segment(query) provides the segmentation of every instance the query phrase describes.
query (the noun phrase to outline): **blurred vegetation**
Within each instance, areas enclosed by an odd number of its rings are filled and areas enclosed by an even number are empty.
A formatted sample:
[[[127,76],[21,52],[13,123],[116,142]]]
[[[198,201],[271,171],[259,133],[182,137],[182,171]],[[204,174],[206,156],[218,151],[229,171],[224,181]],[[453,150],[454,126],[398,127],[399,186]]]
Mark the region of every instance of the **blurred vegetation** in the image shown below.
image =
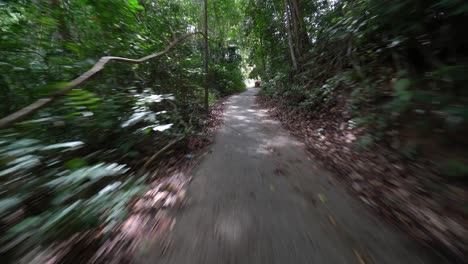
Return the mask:
[[[251,0],[246,9],[246,29],[250,51],[250,64],[256,66],[251,73],[252,77],[260,76],[264,79],[263,92],[268,96],[281,100],[286,107],[303,111],[325,113],[337,106],[345,105],[341,117],[346,120],[357,119],[361,127],[366,127],[369,133],[357,141],[367,148],[377,143],[391,145],[392,137],[407,141],[400,149],[402,155],[412,159],[419,154],[438,158],[439,168],[448,168],[441,163],[452,163],[449,175],[456,174],[461,177],[466,174],[464,168],[468,163],[466,152],[468,125],[468,38],[464,31],[464,26],[468,21],[468,2],[460,0],[396,0],[388,1],[366,0],[309,1],[295,0]],[[398,135],[387,136],[391,131],[397,131]]]
[[[446,179],[467,182],[468,93],[464,87],[468,85],[468,37],[463,30],[468,21],[468,3],[463,0],[235,0],[208,1],[210,68],[208,77],[210,102],[245,89],[243,71],[248,64],[253,67],[249,78],[261,78],[263,94],[281,101],[287,109],[309,113],[328,113],[337,106],[342,106],[341,119],[367,130],[357,141],[360,147],[369,148],[378,143],[390,145],[396,139],[410,138],[395,149],[408,160],[415,160],[420,154],[441,156],[437,166]],[[146,158],[176,140],[182,148],[187,137],[200,132],[205,120],[203,108],[203,39],[195,36],[178,45],[168,56],[136,65],[114,61],[95,77],[28,119],[0,132],[0,253],[9,261],[39,245],[45,247],[92,228],[106,234],[127,215],[126,204],[143,191],[149,179],[145,164]],[[139,58],[162,50],[178,36],[201,30],[203,22],[203,1],[175,0],[53,0],[45,1],[23,0],[0,0],[0,115],[4,117],[59,89],[94,65],[103,56]]]
[[[183,147],[187,136],[201,131],[205,117],[203,113],[202,38],[195,36],[179,45],[167,56],[138,65],[116,62],[109,64],[98,76],[37,113],[29,119],[0,132],[0,249],[2,260],[10,261],[37,246],[47,246],[55,242],[64,240],[79,232],[98,228],[102,234],[106,234],[127,215],[127,203],[145,188],[149,175],[144,169],[145,158],[177,139]],[[189,32],[199,31],[202,24],[202,1],[170,0],[57,0],[43,1],[23,0],[7,1],[0,1],[0,114],[3,118],[40,98],[46,97],[93,66],[103,56],[118,56],[130,58],[139,58],[162,50],[177,37]],[[218,98],[243,90],[242,60],[238,49],[240,18],[236,4],[229,1],[217,1],[209,6],[210,18],[210,99],[213,103]]]

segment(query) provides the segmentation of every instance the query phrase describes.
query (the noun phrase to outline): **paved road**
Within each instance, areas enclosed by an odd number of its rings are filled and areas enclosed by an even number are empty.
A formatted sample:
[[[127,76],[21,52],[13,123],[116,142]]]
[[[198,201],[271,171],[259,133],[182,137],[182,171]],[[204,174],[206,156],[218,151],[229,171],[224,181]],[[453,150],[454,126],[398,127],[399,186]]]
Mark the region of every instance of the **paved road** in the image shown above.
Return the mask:
[[[266,111],[257,107],[255,103],[256,89],[252,88],[245,92],[232,97],[225,113],[225,123],[218,132],[211,152],[201,163],[189,188],[189,205],[178,213],[171,245],[161,257],[147,259],[149,263],[186,264],[238,264],[261,263],[269,264],[334,263],[390,263],[442,263],[433,256],[395,228],[384,223],[361,202],[348,193],[341,182],[337,182],[332,175],[308,157],[303,145],[282,128],[279,123],[269,118]]]

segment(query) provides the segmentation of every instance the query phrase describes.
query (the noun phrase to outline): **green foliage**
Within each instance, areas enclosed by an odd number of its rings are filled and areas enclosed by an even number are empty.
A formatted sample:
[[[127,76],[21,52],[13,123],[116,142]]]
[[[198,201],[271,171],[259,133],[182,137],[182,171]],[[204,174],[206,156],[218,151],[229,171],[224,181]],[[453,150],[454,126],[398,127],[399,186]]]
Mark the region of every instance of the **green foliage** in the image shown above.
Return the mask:
[[[74,158],[85,146],[82,141],[45,145],[38,140],[30,139],[14,140],[22,136],[18,134],[11,134],[3,137],[4,140],[0,147],[0,164],[3,164],[3,169],[0,173],[2,188],[0,199],[2,206],[2,217],[16,212],[21,207],[25,218],[18,222],[11,225],[2,237],[2,242],[8,247],[1,249],[25,249],[41,243],[49,243],[60,239],[64,239],[85,228],[95,227],[101,225],[107,229],[114,225],[119,217],[125,215],[126,209],[124,201],[128,201],[142,190],[142,177],[137,181],[130,176],[129,169],[124,165],[105,163],[101,162],[88,167],[87,163],[93,161],[93,157],[81,158]]]
[[[401,153],[403,156],[405,158],[409,160],[415,160],[418,154],[418,151],[415,145],[413,144],[408,144],[410,145],[405,146],[401,149]]]
[[[285,2],[277,0],[249,1],[245,11],[247,15],[245,26],[250,46],[249,63],[253,66],[252,77],[261,76],[263,81],[263,93],[269,96],[284,99],[283,103],[297,110],[308,111],[327,110],[333,108],[340,100],[345,102],[343,118],[348,119],[356,117],[361,119],[369,134],[361,139],[360,145],[371,145],[385,139],[383,132],[388,129],[411,128],[431,137],[450,137],[451,140],[466,144],[463,134],[467,132],[468,94],[465,88],[468,84],[467,63],[468,54],[466,48],[468,38],[462,25],[468,23],[468,5],[462,0],[439,0],[417,1],[403,0],[320,1],[299,2],[301,17],[285,17]],[[297,40],[304,33],[308,36],[307,50],[297,50]],[[301,27],[301,19],[305,25],[300,33],[293,27],[287,27],[288,23]],[[297,61],[297,68],[293,66],[293,56]]]
[[[128,203],[145,188],[146,174],[137,173],[145,158],[175,139],[195,133],[203,124],[203,112],[202,43],[196,36],[178,45],[168,56],[142,64],[112,63],[94,78],[10,129],[0,131],[0,236],[0,251],[17,256],[36,247],[40,247],[69,238],[74,234],[95,228],[108,232],[125,217]],[[182,34],[199,30],[201,12],[199,3],[185,0],[110,0],[88,1],[83,0],[33,1],[0,1],[0,114],[1,118],[12,113],[40,98],[47,97],[90,68],[104,55],[138,58],[164,50],[169,43]],[[216,1],[209,7],[210,17],[210,103],[215,102],[216,98],[244,90],[241,52],[232,48],[238,45],[242,18],[238,6],[230,1]]]
[[[409,110],[412,105],[412,101],[414,94],[410,89],[412,84],[410,80],[406,78],[402,78],[404,79],[400,79],[395,83],[394,88],[395,92],[394,93],[394,98],[389,104],[385,106],[388,110],[399,114]]]
[[[461,180],[466,181],[468,178],[468,164],[455,160],[450,160],[441,164],[440,169],[443,175],[453,180]]]
[[[375,138],[372,134],[366,134],[358,138],[357,143],[357,145],[358,147],[366,149],[371,147],[375,142],[376,139]]]
[[[352,81],[350,80],[347,72],[342,73],[344,74],[337,75],[325,81],[325,82],[322,86],[313,88],[307,93],[307,99],[302,102],[300,106],[307,110],[312,110],[316,109],[322,105],[326,105],[333,99],[336,94],[336,90],[343,86],[347,86],[351,85]]]
[[[218,92],[220,96],[225,96],[244,91],[245,89],[244,77],[241,71],[240,66],[238,62],[224,62],[226,63],[216,65],[210,68],[211,87]]]
[[[268,97],[281,96],[283,91],[284,91],[286,79],[286,75],[282,73],[277,73],[273,78],[269,79],[264,82],[263,83],[261,87],[262,89],[262,93]]]

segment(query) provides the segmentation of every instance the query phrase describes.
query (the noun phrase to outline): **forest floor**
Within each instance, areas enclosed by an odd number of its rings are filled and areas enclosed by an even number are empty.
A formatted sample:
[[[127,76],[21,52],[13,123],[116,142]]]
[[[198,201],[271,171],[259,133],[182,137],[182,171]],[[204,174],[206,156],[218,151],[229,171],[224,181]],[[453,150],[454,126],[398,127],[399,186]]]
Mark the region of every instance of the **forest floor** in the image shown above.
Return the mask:
[[[203,127],[202,133],[192,135],[188,138],[188,142],[182,146],[172,148],[164,155],[159,158],[157,166],[151,169],[153,180],[148,189],[142,196],[135,199],[129,206],[129,214],[125,221],[112,230],[112,234],[103,240],[100,229],[94,229],[87,232],[77,234],[70,239],[52,246],[44,250],[33,251],[26,255],[21,263],[47,263],[51,264],[60,263],[103,263],[110,264],[133,263],[148,250],[152,249],[155,244],[167,246],[166,236],[172,229],[175,223],[175,218],[169,213],[184,206],[186,188],[191,179],[190,175],[192,171],[209,151],[209,147],[213,142],[214,133],[220,128],[223,121],[223,114],[227,105],[227,98],[222,98],[210,107],[210,113]]]
[[[335,175],[321,167],[319,161],[311,157],[304,145],[283,128],[279,122],[270,117],[267,110],[259,107],[256,101],[257,88],[249,88],[246,92],[230,97],[224,116],[224,123],[216,134],[214,143],[194,170],[192,180],[188,187],[185,204],[167,212],[171,220],[165,223],[167,232],[159,235],[158,243],[148,242],[133,262],[140,263],[214,263],[406,263],[445,263],[442,259],[375,215],[364,204],[349,193],[342,182],[337,180]]]
[[[466,186],[456,181],[450,181],[443,177],[436,166],[439,154],[445,155],[451,151],[440,147],[437,143],[441,139],[422,137],[413,131],[395,128],[385,131],[385,139],[365,148],[361,143],[372,130],[364,126],[358,126],[349,115],[347,105],[348,94],[342,94],[334,97],[333,101],[313,111],[305,111],[290,103],[286,98],[272,98],[262,94],[256,100],[261,107],[268,109],[270,116],[280,121],[283,127],[305,144],[307,151],[326,168],[331,170],[353,195],[382,217],[420,242],[440,253],[455,263],[465,263],[468,252],[468,220],[466,216],[465,205],[468,200],[468,191]],[[435,143],[426,145],[426,149],[420,149],[417,156],[409,158],[402,154],[406,143],[422,141]]]

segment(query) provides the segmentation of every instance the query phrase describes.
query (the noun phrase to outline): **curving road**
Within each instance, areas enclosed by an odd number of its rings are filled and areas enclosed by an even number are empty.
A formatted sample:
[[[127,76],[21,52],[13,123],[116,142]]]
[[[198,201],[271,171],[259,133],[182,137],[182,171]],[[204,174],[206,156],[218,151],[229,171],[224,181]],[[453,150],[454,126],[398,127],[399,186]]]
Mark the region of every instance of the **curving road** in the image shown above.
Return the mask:
[[[218,132],[210,153],[199,165],[189,189],[189,202],[187,207],[177,213],[177,220],[172,235],[171,245],[164,252],[144,261],[150,263],[187,264],[234,264],[263,263],[267,264],[336,263],[365,263],[392,264],[443,263],[441,261],[402,233],[372,214],[365,205],[347,192],[341,182],[337,182],[330,173],[320,167],[306,152],[303,145],[282,128],[279,123],[268,116],[266,110],[259,109],[255,102],[256,89],[250,88],[244,93],[231,97],[224,119],[224,125]]]

